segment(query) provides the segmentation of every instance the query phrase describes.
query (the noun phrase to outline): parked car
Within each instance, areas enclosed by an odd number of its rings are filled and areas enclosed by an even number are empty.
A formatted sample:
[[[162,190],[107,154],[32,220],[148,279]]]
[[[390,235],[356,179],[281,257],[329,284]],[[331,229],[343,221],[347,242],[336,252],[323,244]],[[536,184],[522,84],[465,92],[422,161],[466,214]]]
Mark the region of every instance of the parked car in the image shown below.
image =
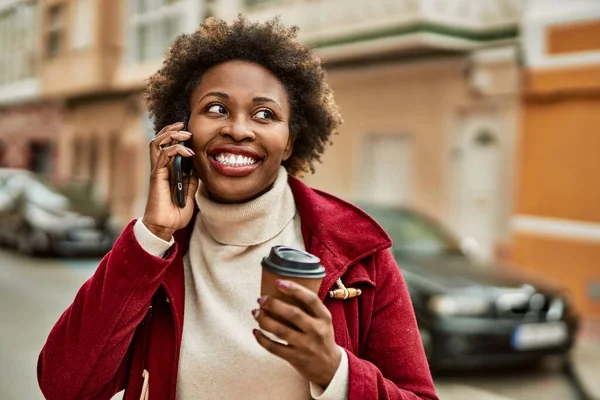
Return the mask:
[[[445,370],[459,368],[474,368],[535,363],[547,355],[566,355],[572,346],[578,326],[578,317],[570,302],[568,293],[551,283],[541,282],[523,276],[506,265],[482,265],[474,261],[462,250],[458,240],[438,223],[425,215],[411,209],[364,205],[363,209],[376,219],[390,235],[393,241],[393,253],[408,285],[423,343],[432,369]]]
[[[39,176],[27,170],[0,168],[0,243],[17,248],[21,252],[31,255],[52,254],[64,256],[93,255],[102,255],[110,249],[114,236],[107,227],[107,220],[105,211],[86,200],[91,209],[96,209],[95,215],[83,214],[77,211],[74,206],[75,201],[47,183]]]

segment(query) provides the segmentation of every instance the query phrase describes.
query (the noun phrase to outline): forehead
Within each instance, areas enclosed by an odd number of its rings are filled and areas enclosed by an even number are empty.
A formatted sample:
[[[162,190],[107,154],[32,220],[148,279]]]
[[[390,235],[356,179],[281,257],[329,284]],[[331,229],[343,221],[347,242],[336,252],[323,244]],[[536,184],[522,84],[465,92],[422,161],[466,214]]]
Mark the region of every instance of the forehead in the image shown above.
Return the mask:
[[[288,96],[285,88],[279,79],[271,72],[265,68],[257,64],[245,61],[235,60],[219,64],[206,71],[202,77],[201,81],[194,93],[193,97],[200,96],[206,93],[215,91],[224,92],[233,97],[268,97],[272,98],[282,105],[288,105]]]

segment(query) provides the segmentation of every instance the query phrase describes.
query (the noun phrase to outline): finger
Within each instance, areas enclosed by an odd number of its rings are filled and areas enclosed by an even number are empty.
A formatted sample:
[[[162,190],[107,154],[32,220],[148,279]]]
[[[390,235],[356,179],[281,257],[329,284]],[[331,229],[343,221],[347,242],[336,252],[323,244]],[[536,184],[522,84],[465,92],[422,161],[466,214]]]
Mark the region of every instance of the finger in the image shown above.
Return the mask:
[[[155,169],[167,168],[172,157],[178,154],[184,157],[191,157],[196,154],[191,149],[184,146],[185,145],[178,144],[170,146],[161,149],[156,164]]]
[[[286,280],[277,280],[276,284],[279,290],[283,293],[298,301],[308,312],[311,315],[320,319],[331,320],[331,314],[320,299],[317,294],[305,287],[297,283]]]
[[[163,134],[163,139],[162,137],[159,143],[158,142],[159,147],[164,147],[174,142],[184,142],[188,140],[192,137],[192,133],[187,131],[168,131]]]
[[[169,125],[167,125],[160,130],[155,136],[158,136],[165,132],[165,131],[177,129],[183,129],[184,125],[185,125],[184,122],[177,122]]]
[[[259,326],[263,330],[268,332],[289,343],[290,345],[295,346],[301,343],[301,339],[302,334],[289,326],[288,326],[274,318],[268,313],[263,310],[258,309],[253,311],[253,315]]]
[[[184,184],[187,189],[186,198],[186,207],[195,207],[195,195],[198,189],[199,183],[199,178],[193,175],[189,175],[184,177]]]
[[[270,339],[259,330],[254,328],[253,333],[258,343],[269,352],[287,361],[295,360],[296,353],[295,355],[296,350],[292,347],[274,341]]]
[[[160,155],[161,149],[169,146],[173,144],[173,142],[184,142],[190,139],[192,135],[190,132],[182,131],[178,131],[168,130],[155,137],[150,143],[151,161],[156,161]]]
[[[275,298],[269,296],[261,303],[261,308],[277,319],[289,323],[298,328],[299,331],[305,332],[309,332],[314,322],[314,318],[313,318],[300,308]]]

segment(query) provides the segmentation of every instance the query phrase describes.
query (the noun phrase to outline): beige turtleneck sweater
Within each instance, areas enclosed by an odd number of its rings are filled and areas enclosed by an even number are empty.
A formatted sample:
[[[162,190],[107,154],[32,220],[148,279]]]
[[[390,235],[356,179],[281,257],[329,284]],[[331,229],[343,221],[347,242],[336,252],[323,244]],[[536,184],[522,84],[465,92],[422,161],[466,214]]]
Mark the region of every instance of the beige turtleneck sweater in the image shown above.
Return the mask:
[[[341,348],[342,362],[326,391],[308,382],[287,362],[267,352],[255,340],[251,330],[258,327],[250,311],[258,307],[256,301],[260,294],[261,270],[260,262],[273,245],[285,245],[304,249],[299,220],[292,192],[287,182],[287,173],[282,166],[271,190],[254,200],[241,204],[219,204],[208,199],[205,187],[201,184],[195,199],[200,210],[192,233],[188,252],[184,257],[185,285],[185,304],[184,323],[177,384],[177,399],[220,399],[303,400],[313,398],[321,400],[343,400],[347,398],[348,382],[348,361],[345,351]],[[134,232],[141,246],[153,255],[162,256],[172,244],[154,236],[139,219],[134,226]]]

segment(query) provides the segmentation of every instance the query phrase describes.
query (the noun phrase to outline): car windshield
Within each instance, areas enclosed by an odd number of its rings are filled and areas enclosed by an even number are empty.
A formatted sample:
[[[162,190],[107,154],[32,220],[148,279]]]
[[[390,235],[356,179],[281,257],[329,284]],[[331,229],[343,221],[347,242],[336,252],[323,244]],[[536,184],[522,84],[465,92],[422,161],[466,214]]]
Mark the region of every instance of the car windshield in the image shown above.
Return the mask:
[[[365,209],[372,217],[378,221],[390,236],[393,242],[393,253],[423,255],[460,254],[462,253],[456,241],[440,225],[420,214],[406,210],[380,207],[365,207]]]

